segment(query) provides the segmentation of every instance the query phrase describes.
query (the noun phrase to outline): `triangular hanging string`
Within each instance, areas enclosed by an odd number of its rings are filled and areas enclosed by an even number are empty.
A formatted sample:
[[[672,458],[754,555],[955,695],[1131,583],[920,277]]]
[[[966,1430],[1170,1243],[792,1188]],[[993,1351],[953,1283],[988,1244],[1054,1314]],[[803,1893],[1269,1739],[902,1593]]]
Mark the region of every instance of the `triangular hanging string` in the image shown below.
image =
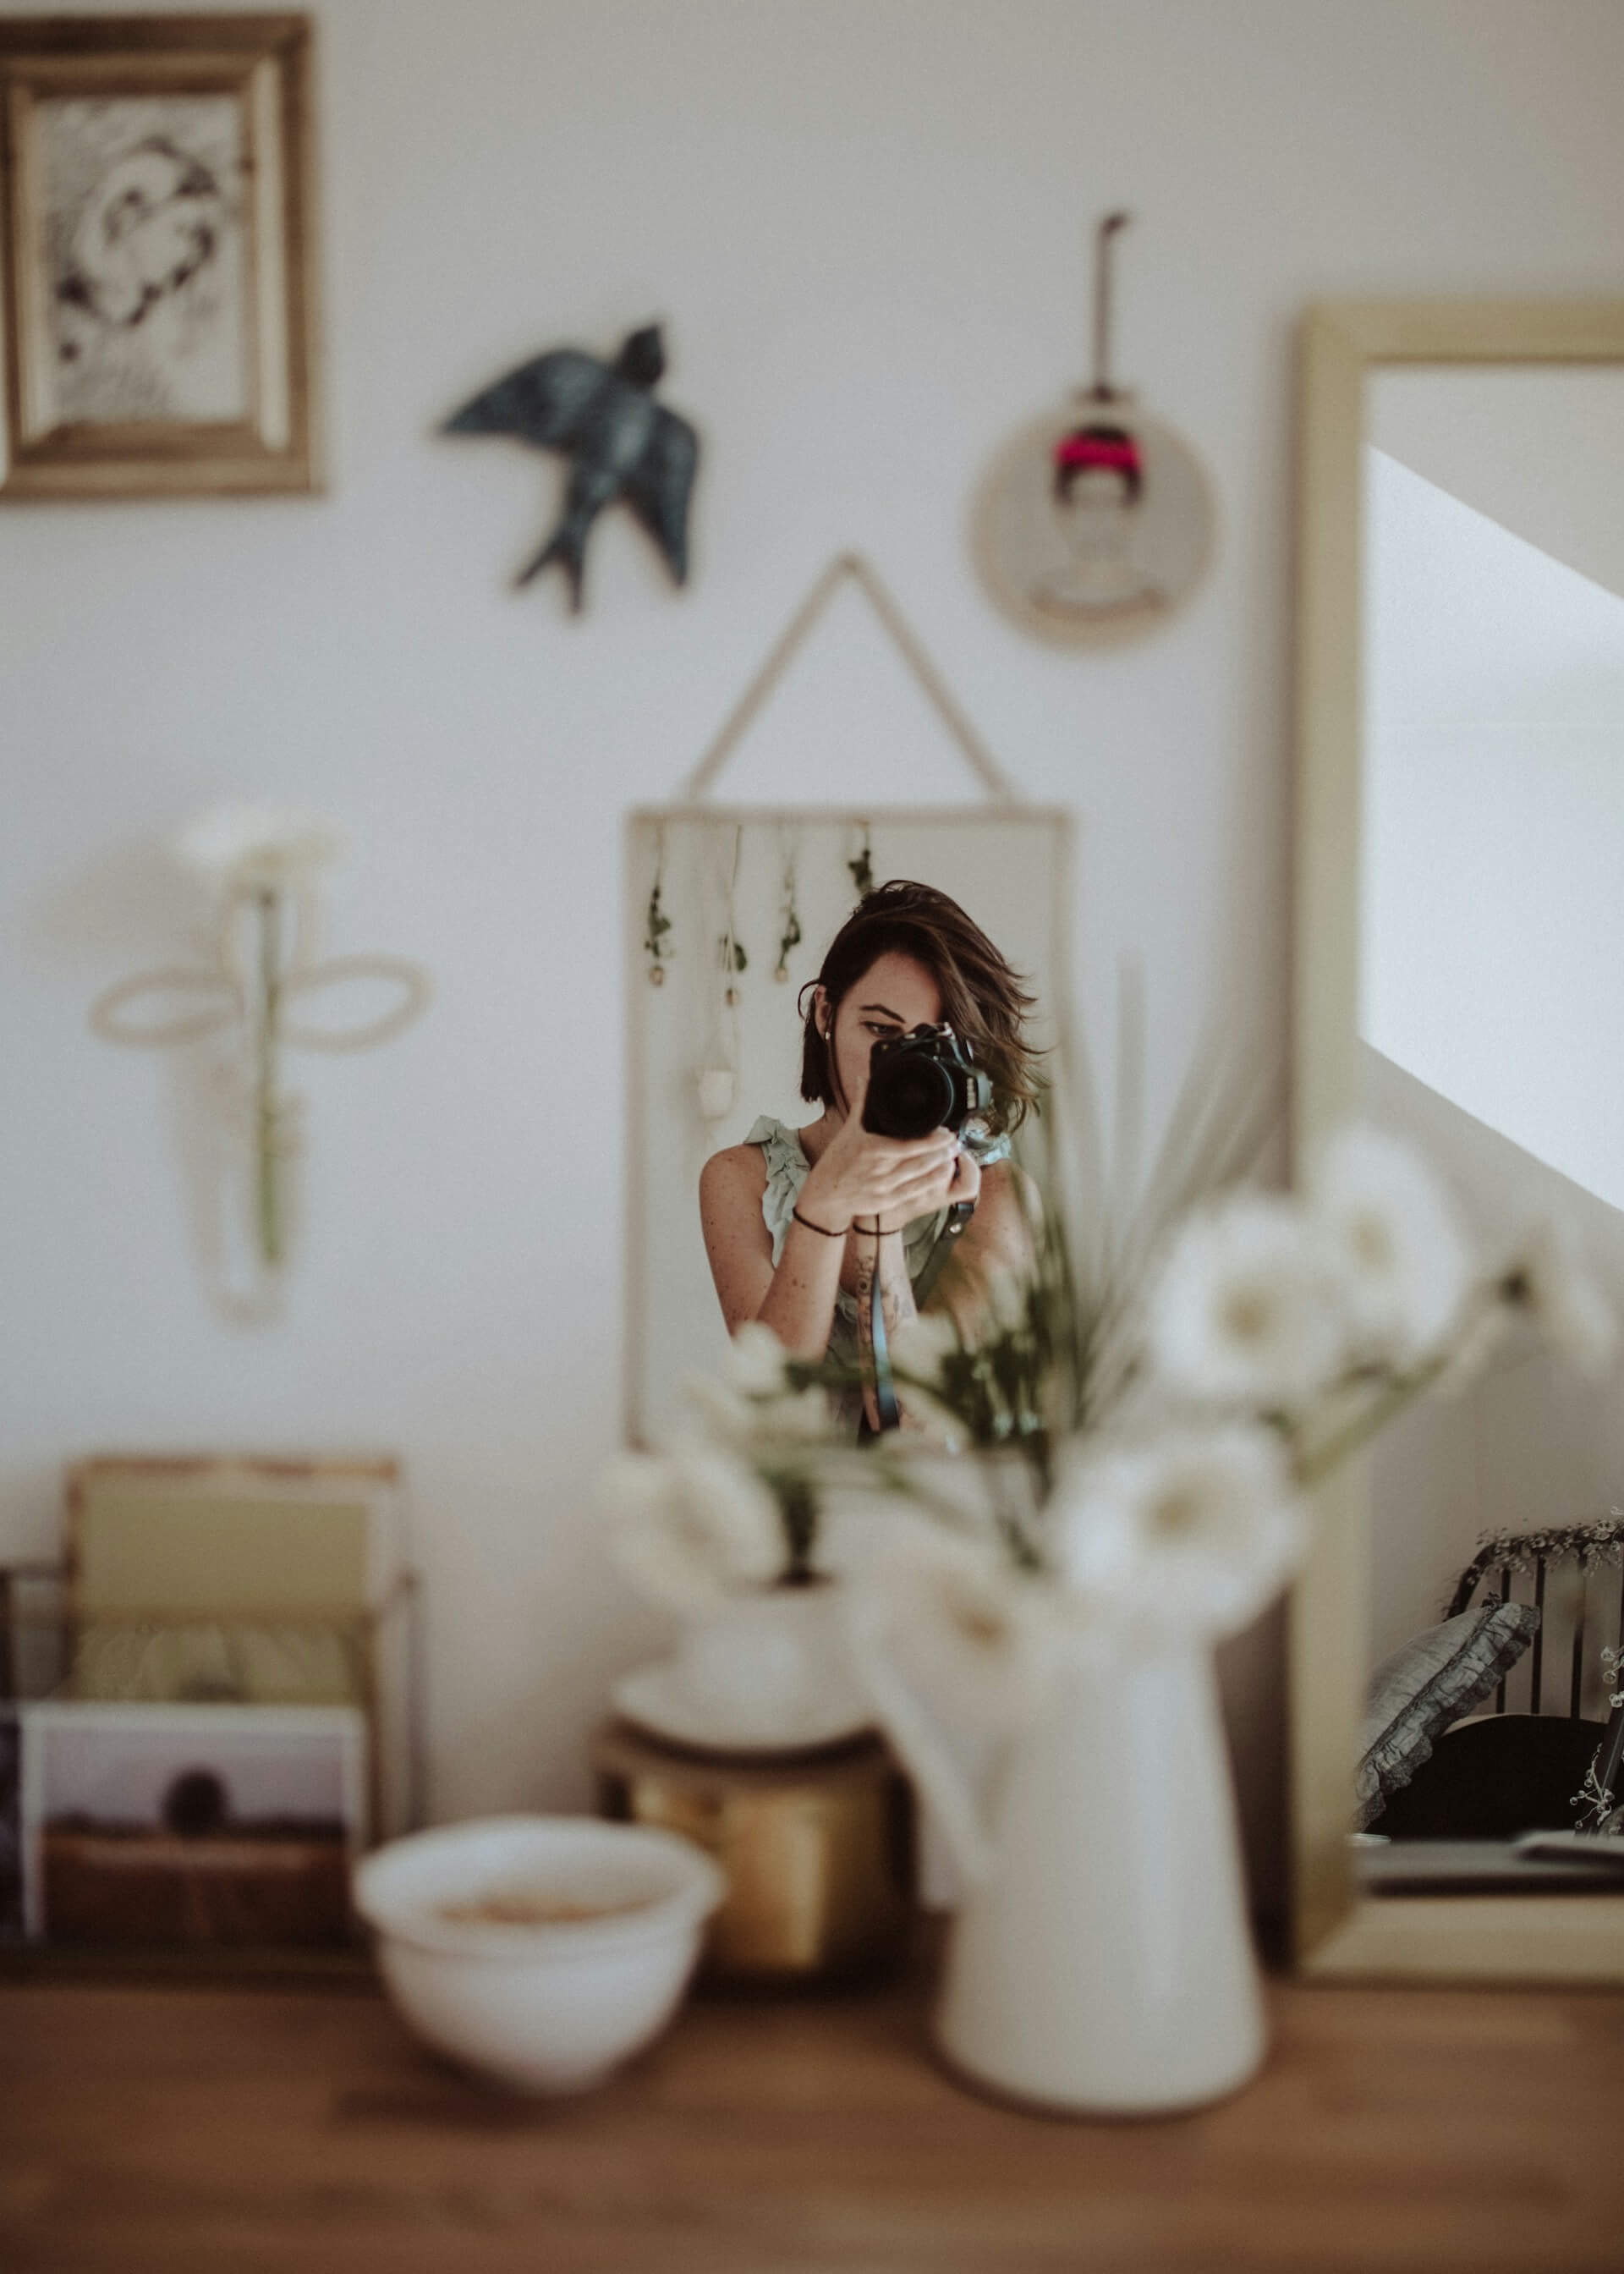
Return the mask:
[[[849,577],[859,586],[988,796],[999,803],[1020,804],[1020,794],[1004,775],[945,684],[925,648],[871,565],[860,554],[846,552],[837,556],[823,572],[757,671],[683,787],[686,799],[695,802],[703,797],[784,678],[786,672],[844,580]]]

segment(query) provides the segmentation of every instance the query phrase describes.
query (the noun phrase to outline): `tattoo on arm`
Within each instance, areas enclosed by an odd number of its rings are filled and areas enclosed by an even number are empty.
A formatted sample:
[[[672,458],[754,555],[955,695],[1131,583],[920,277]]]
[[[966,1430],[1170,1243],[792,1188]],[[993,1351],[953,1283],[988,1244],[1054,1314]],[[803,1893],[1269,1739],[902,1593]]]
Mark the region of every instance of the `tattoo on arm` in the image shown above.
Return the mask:
[[[888,1344],[900,1324],[918,1315],[902,1237],[888,1234],[876,1241],[871,1234],[859,1234],[855,1289],[860,1356],[864,1374],[863,1401],[870,1427],[878,1430],[879,1414],[875,1386],[872,1311],[872,1296],[877,1254],[882,1313]]]

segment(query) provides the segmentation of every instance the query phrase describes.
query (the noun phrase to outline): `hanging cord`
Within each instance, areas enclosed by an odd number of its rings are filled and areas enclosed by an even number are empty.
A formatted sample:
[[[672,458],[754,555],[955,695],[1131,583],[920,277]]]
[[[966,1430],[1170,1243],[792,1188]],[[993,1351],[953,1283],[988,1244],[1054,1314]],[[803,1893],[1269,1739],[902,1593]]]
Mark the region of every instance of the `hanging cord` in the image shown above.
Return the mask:
[[[779,983],[787,983],[789,976],[789,959],[793,950],[802,944],[803,934],[799,917],[796,898],[800,830],[779,824],[778,832],[781,877],[780,940],[778,960],[772,975]]]
[[[665,826],[662,822],[657,831],[654,873],[645,915],[644,952],[648,958],[647,975],[650,983],[657,986],[665,984],[665,964],[673,959],[673,950],[665,944],[665,937],[673,929],[672,920],[665,912],[663,903],[666,855]]]
[[[873,868],[872,832],[870,822],[864,818],[856,825],[860,836],[858,850],[846,863],[859,900],[863,900],[875,887],[875,879]]]
[[[721,980],[715,1008],[715,1033],[719,1061],[737,1077],[739,1060],[739,975],[748,964],[748,955],[737,937],[736,899],[743,837],[742,826],[733,827],[731,855],[726,862],[723,931],[718,936],[717,953]]]
[[[737,977],[748,966],[748,953],[738,938],[736,906],[738,880],[742,846],[743,825],[735,825],[733,833],[733,847],[726,889],[726,928],[718,942],[722,967],[726,975],[723,999],[728,1009],[736,1008],[738,999]]]
[[[684,797],[695,802],[706,793],[781,681],[790,664],[842,582],[849,576],[859,585],[987,794],[998,802],[1019,803],[1019,794],[1001,771],[878,575],[861,554],[848,552],[838,555],[824,569],[748,684],[684,786]]]
[[[1116,400],[1120,391],[1109,383],[1109,371],[1112,310],[1113,257],[1112,237],[1132,219],[1125,210],[1107,215],[1096,228],[1094,284],[1093,380],[1088,392],[1093,400],[1103,403]]]

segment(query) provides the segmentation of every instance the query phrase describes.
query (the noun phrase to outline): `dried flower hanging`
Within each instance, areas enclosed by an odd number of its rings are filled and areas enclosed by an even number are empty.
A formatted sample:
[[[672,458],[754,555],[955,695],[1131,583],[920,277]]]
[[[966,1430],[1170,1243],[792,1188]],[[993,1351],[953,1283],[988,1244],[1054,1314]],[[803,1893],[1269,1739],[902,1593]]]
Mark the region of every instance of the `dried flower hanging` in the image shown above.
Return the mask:
[[[734,828],[733,845],[728,883],[725,929],[718,940],[718,952],[725,979],[723,1002],[729,1010],[736,1007],[740,998],[733,980],[748,968],[749,956],[737,935],[736,902],[737,882],[742,840],[742,828]]]
[[[672,921],[664,911],[662,899],[665,855],[665,838],[663,827],[658,834],[655,872],[646,911],[644,948],[649,958],[648,976],[651,985],[659,986],[665,984],[665,964],[673,959],[674,951],[665,943],[673,928]]]
[[[722,983],[713,1016],[712,1035],[715,1046],[710,1063],[698,1069],[695,1078],[700,1118],[710,1124],[722,1120],[732,1111],[735,1099],[739,1058],[739,991],[734,981],[748,968],[748,954],[738,935],[736,907],[738,877],[742,845],[742,828],[734,826],[723,900],[723,927],[718,937],[718,955]]]
[[[796,839],[792,835],[784,840],[782,861],[780,933],[778,958],[773,972],[774,979],[781,984],[789,979],[789,956],[802,941],[803,935],[796,904]]]
[[[861,824],[861,838],[858,852],[846,864],[860,900],[874,889],[875,881],[872,856],[871,828],[868,822]]]

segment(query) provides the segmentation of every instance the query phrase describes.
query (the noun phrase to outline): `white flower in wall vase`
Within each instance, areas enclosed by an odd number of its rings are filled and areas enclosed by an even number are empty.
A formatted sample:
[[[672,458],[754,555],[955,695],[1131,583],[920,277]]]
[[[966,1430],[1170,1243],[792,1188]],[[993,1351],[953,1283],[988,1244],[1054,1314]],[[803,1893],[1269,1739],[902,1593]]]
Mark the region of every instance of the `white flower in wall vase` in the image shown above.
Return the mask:
[[[143,973],[105,990],[91,1009],[91,1026],[107,1040],[146,1047],[208,1050],[207,1094],[213,1100],[215,1144],[193,1148],[223,1186],[238,1167],[246,1174],[247,1280],[222,1271],[235,1307],[248,1316],[265,1310],[289,1254],[295,1169],[304,1143],[304,1108],[283,1080],[283,1052],[289,1048],[335,1053],[362,1050],[395,1036],[426,1007],[431,984],[422,968],[397,957],[372,954],[318,958],[318,876],[343,852],[343,838],[323,817],[290,809],[240,805],[217,808],[184,827],[170,849],[180,864],[203,883],[212,900],[211,954],[202,962]]]

